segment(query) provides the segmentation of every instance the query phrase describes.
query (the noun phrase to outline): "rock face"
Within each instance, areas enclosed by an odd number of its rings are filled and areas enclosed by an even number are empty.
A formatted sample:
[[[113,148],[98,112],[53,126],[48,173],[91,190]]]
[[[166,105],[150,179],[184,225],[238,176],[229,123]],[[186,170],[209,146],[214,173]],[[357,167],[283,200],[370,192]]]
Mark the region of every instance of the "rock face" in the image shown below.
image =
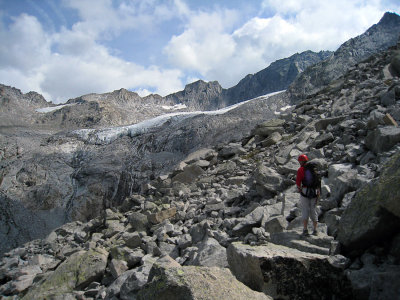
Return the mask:
[[[329,58],[333,53],[329,51],[321,51],[317,53],[310,51],[306,51],[301,53],[297,53],[287,58],[276,61],[266,68],[254,74],[249,74],[244,78],[235,86],[226,90],[224,90],[223,97],[228,105],[256,97],[273,92],[287,89],[297,76],[309,67]]]
[[[220,96],[223,90],[219,83],[217,81],[209,82],[205,82],[200,80],[187,85],[186,85],[184,90],[167,96],[166,97],[167,100],[178,104],[180,103],[184,104],[194,110],[212,110],[223,107],[216,101]]]

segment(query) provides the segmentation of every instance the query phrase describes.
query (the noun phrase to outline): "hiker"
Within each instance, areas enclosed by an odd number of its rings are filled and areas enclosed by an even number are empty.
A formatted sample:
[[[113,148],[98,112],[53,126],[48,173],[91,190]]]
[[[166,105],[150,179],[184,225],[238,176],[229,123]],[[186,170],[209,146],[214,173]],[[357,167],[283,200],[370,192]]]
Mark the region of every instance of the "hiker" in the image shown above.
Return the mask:
[[[303,231],[302,236],[309,236],[308,229],[308,217],[313,221],[313,235],[318,235],[317,226],[317,216],[316,205],[318,200],[320,196],[320,180],[316,174],[315,170],[311,166],[308,162],[309,161],[308,157],[304,153],[298,157],[299,164],[300,162],[300,167],[297,172],[296,184],[300,195],[300,200],[302,208]]]

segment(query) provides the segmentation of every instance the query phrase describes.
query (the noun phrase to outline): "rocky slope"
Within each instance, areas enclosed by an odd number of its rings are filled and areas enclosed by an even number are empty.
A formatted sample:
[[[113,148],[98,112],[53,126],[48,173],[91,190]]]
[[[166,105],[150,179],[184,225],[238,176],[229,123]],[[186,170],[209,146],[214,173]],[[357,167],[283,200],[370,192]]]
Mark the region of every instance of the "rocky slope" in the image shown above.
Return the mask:
[[[1,197],[4,208],[1,213],[0,237],[6,242],[0,244],[0,252],[16,247],[23,242],[44,236],[57,227],[68,221],[75,220],[86,221],[99,215],[105,208],[117,205],[128,195],[141,189],[141,185],[171,168],[189,153],[199,148],[240,139],[249,133],[254,126],[263,120],[274,116],[273,112],[288,103],[280,97],[271,98],[263,97],[224,114],[216,115],[198,115],[181,118],[176,117],[158,125],[149,127],[146,131],[137,133],[126,131],[112,133],[119,128],[107,129],[98,129],[87,135],[77,131],[52,133],[51,131],[32,131],[28,129],[8,130],[1,132],[2,149],[3,157],[1,163]],[[7,203],[15,203],[16,209],[12,209]],[[248,118],[248,114],[252,114],[252,118]]]
[[[102,215],[87,222],[72,222],[56,229],[44,239],[30,242],[5,254],[0,264],[0,292],[4,299],[215,299],[223,298],[242,299],[396,299],[400,291],[400,221],[399,196],[400,130],[397,124],[400,120],[400,44],[395,48],[379,53],[360,63],[319,92],[272,118],[255,126],[249,135],[230,143],[222,143],[217,147],[202,148],[183,159],[172,172],[162,173],[121,201],[121,206],[105,209]],[[322,196],[319,203],[319,236],[300,237],[302,227],[294,178],[298,167],[297,156],[305,152],[319,165],[323,175]],[[129,136],[122,139],[128,144]],[[82,170],[90,170],[90,165]]]

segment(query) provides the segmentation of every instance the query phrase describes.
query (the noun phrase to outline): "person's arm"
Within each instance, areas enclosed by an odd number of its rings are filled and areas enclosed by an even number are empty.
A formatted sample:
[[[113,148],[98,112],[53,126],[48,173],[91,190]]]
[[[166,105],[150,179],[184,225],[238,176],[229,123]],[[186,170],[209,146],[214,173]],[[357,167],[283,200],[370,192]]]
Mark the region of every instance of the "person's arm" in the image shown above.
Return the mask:
[[[304,179],[305,173],[304,167],[300,167],[297,172],[296,183],[297,187],[299,192],[301,192],[302,184],[302,180]]]

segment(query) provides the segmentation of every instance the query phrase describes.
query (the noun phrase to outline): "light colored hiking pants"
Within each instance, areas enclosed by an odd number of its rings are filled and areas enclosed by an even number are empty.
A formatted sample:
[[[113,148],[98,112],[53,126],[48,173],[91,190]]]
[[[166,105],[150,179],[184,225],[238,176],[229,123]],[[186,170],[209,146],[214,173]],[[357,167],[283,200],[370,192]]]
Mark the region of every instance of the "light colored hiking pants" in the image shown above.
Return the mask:
[[[300,200],[302,212],[302,220],[308,220],[309,216],[312,221],[318,221],[316,207],[317,198],[308,198],[301,195],[300,196]]]

